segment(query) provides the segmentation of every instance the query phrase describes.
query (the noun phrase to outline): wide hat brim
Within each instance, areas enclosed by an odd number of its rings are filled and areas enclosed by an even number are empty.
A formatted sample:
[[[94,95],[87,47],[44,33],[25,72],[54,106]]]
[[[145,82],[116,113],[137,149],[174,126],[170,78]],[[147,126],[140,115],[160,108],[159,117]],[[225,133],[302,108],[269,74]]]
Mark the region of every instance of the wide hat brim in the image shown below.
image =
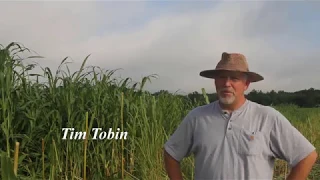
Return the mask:
[[[214,79],[216,78],[218,74],[219,74],[223,71],[227,71],[240,72],[247,74],[248,78],[249,81],[252,82],[256,82],[264,80],[264,76],[263,78],[260,74],[254,72],[248,71],[240,71],[224,69],[213,69],[211,70],[205,70],[200,72],[200,76],[207,78]]]

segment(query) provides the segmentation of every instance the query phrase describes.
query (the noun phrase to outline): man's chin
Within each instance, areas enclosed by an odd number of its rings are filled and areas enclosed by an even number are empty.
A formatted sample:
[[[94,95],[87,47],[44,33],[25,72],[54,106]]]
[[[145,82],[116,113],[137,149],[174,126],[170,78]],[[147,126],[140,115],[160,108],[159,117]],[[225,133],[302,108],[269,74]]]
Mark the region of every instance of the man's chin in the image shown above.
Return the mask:
[[[219,100],[222,104],[229,105],[233,103],[234,101],[234,99],[227,98],[229,99],[225,98],[219,98]]]

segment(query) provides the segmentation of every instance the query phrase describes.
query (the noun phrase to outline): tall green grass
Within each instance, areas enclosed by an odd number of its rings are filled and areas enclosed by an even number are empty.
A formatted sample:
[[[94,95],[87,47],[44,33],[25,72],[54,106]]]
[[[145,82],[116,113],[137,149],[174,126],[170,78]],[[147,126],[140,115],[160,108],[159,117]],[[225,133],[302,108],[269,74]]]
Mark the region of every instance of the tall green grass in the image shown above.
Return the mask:
[[[144,91],[145,84],[157,76],[151,75],[143,78],[141,82],[135,83],[129,78],[123,79],[113,78],[114,70],[103,70],[97,67],[86,67],[86,62],[89,57],[85,58],[79,71],[71,74],[66,65],[67,59],[62,60],[61,64],[56,72],[52,72],[49,67],[42,67],[42,74],[31,74],[34,65],[26,65],[20,55],[30,51],[16,42],[0,49],[0,93],[1,97],[0,112],[1,134],[0,138],[1,158],[1,179],[8,175],[15,176],[13,161],[15,143],[19,142],[19,156],[17,160],[17,176],[21,179],[167,179],[163,166],[162,151],[163,144],[185,116],[193,107],[209,103],[203,88],[204,97],[202,101],[194,102],[182,96],[168,93],[162,93],[156,96]],[[279,107],[293,122],[315,145],[319,147],[320,128],[318,120],[320,116],[318,109],[301,109],[285,106],[287,107]],[[128,139],[123,141],[119,140],[92,140],[90,135],[86,140],[62,140],[62,130],[66,127],[73,127],[76,131],[91,132],[93,127],[99,127],[106,131],[110,128],[128,132]],[[193,158],[191,157],[183,161],[182,168],[186,179],[193,179]],[[279,162],[275,177],[282,177],[286,172]],[[319,176],[319,169],[314,169],[310,178],[315,179]],[[44,78],[46,83],[41,83],[38,78]],[[32,77],[36,77],[36,81],[32,81]],[[28,58],[36,58],[32,56]]]

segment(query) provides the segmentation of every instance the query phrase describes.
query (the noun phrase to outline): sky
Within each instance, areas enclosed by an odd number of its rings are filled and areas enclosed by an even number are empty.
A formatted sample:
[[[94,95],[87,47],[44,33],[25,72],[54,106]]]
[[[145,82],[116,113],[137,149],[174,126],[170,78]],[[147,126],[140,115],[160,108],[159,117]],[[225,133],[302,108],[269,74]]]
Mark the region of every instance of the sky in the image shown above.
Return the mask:
[[[86,66],[97,66],[106,70],[117,70],[113,77],[121,79],[129,77],[135,82],[141,82],[143,77],[155,74],[158,76],[146,84],[145,89],[154,92],[161,90],[167,90],[171,92],[188,93],[196,91],[201,92],[201,88],[205,88],[208,93],[215,93],[214,80],[199,76],[200,71],[214,68],[219,61],[223,52],[232,52],[241,53],[246,56],[250,70],[260,74],[264,77],[263,81],[250,84],[248,92],[254,89],[263,91],[280,90],[291,92],[299,90],[313,88],[320,89],[320,61],[318,53],[320,52],[320,2],[312,1],[204,1],[88,1],[69,2],[59,1],[26,1],[12,2],[0,1],[0,44],[5,46],[12,42],[18,42],[45,58],[33,59],[42,67],[48,67],[54,72],[64,58],[68,57],[71,62],[68,66],[71,72],[79,70],[82,62],[89,55]],[[39,67],[35,72],[41,72]]]

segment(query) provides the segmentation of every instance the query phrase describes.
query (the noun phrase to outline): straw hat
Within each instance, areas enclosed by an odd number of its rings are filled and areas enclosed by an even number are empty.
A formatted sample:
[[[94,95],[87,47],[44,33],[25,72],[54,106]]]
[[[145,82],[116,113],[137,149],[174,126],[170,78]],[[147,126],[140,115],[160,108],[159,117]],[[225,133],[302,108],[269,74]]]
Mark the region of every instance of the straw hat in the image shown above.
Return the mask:
[[[252,82],[256,82],[260,81],[264,79],[262,76],[257,73],[249,71],[248,63],[247,62],[246,58],[243,54],[235,53],[231,53],[223,52],[222,55],[221,59],[218,63],[215,69],[209,70],[205,70],[200,72],[200,76],[214,79],[219,72],[224,71],[233,71],[242,72],[248,75],[249,81]]]

